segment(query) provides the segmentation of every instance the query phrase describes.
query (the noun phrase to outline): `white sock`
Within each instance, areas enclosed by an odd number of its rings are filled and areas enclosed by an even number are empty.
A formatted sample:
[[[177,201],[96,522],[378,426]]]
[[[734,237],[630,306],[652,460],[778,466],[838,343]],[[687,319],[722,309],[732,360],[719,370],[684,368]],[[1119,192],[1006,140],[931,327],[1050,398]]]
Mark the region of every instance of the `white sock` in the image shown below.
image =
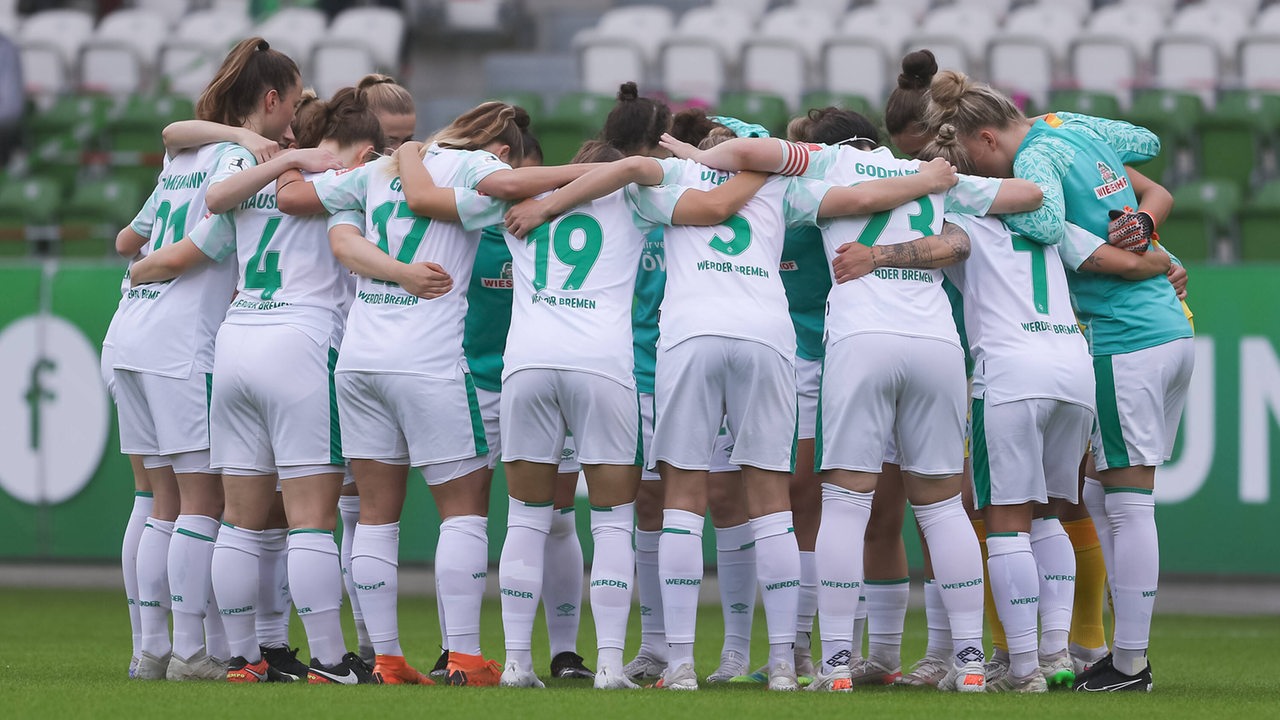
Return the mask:
[[[892,670],[901,669],[901,646],[910,589],[909,577],[891,580],[865,580],[863,589],[867,602],[868,658]]]
[[[217,606],[212,586],[212,578],[210,573],[206,595],[207,600],[204,616],[204,624],[206,652],[210,657],[225,663],[231,656],[222,616]]]
[[[748,522],[736,526],[714,529],[717,548],[717,573],[724,627],[724,640],[721,652],[733,651],[744,657],[749,657],[750,638],[757,590],[755,541],[752,529]]]
[[[552,658],[563,652],[576,652],[583,588],[584,563],[581,543],[578,538],[576,524],[576,514],[573,507],[555,510],[547,542],[543,582],[543,605]]]
[[[961,664],[983,661],[983,569],[981,556],[974,529],[965,512],[959,495],[933,504],[913,506],[915,516],[929,548],[931,562],[951,628],[954,658]]]
[[[441,648],[444,652],[448,652],[448,634],[446,618],[444,610],[442,595],[439,584],[439,579],[437,574],[434,584],[437,608],[437,618],[440,635],[440,640]]]
[[[780,661],[790,665],[794,664],[794,642],[800,582],[800,558],[793,527],[792,514],[789,510],[754,518],[750,522],[756,541],[757,574],[764,608],[770,648],[770,667],[776,666]]]
[[[636,530],[635,534],[636,576],[640,606],[641,641],[639,654],[646,654],[660,661],[665,660],[667,648],[663,615],[662,586],[659,577],[659,543],[662,535],[661,531]]]
[[[357,524],[354,532],[352,552],[352,580],[359,598],[371,644],[377,654],[403,656],[399,640],[397,611],[398,575],[399,522],[379,525]]]
[[[696,615],[703,574],[702,537],[704,522],[703,517],[687,511],[668,509],[663,511],[663,528],[659,549],[659,573],[663,606],[665,635],[668,646],[667,659],[670,667],[693,662],[693,648],[696,631]]]
[[[948,657],[952,651],[952,641],[949,623],[945,607],[942,602],[940,592],[936,582],[932,578],[925,581],[924,590],[928,636],[925,656],[943,660]]]
[[[224,524],[219,531],[211,562],[211,571],[214,594],[224,623],[230,656],[243,658],[252,663],[262,659],[255,627],[259,591],[258,586],[262,531],[253,531]]]
[[[796,643],[798,647],[808,648],[817,610],[817,576],[816,555],[815,551],[802,551],[800,552],[801,570],[801,581],[798,605],[797,630]]]
[[[1107,576],[1108,590],[1114,595],[1113,583],[1116,576],[1114,530],[1105,505],[1105,490],[1099,481],[1086,476],[1081,494],[1081,498],[1094,524],[1102,553]]]
[[[606,508],[592,507],[590,513],[591,530],[594,544],[591,575],[590,602],[595,624],[599,655],[597,669],[622,673],[622,660],[634,580],[634,554],[632,543],[635,516],[633,502]]]
[[[854,613],[854,620],[852,638],[852,654],[851,661],[863,658],[863,651],[867,620],[867,604],[866,597],[860,591],[864,588],[860,588],[856,609]]]
[[[288,571],[290,588],[307,636],[311,657],[328,667],[339,663],[347,652],[342,631],[339,611],[342,593],[342,582],[338,547],[334,541],[332,532],[308,529],[300,530],[296,529],[289,532],[288,543]]]
[[[351,560],[355,529],[358,522],[360,509],[360,497],[356,496],[340,496],[338,503],[339,513],[343,529],[340,551],[340,559],[345,589],[350,605],[357,636],[358,648],[372,648],[372,642],[369,638],[358,596],[353,583],[351,572]]]
[[[132,634],[132,654],[136,658],[141,651],[141,626],[138,597],[137,557],[140,540],[153,505],[153,497],[150,492],[135,492],[133,507],[126,526],[121,549],[122,569]]]
[[[169,625],[170,591],[168,577],[168,553],[175,523],[148,517],[139,541],[137,567],[139,619],[141,632],[140,650],[160,659],[171,652]]]
[[[1149,644],[1150,628],[1159,577],[1159,553],[1154,498],[1150,491],[1130,488],[1108,488],[1105,500],[1106,511],[1114,531],[1115,575],[1113,580],[1115,620],[1114,645],[1114,666],[1122,673],[1133,675],[1146,667],[1145,655]]]
[[[1029,535],[1025,533],[987,533],[988,570],[992,593],[999,617],[1005,631],[1010,659],[1010,671],[1014,677],[1025,677],[1038,670],[1037,643],[1037,624],[1040,584]]]
[[[285,527],[262,530],[259,558],[259,578],[257,610],[255,624],[258,641],[263,647],[289,647],[289,613],[292,603],[288,585],[287,554],[287,541],[288,531]]]
[[[445,642],[452,652],[470,655],[480,655],[480,613],[487,576],[488,558],[487,517],[475,515],[449,517],[441,523],[435,570],[448,634]]]
[[[532,632],[542,588],[546,545],[553,519],[554,510],[551,503],[529,505],[510,496],[507,522],[508,530],[500,558],[499,578],[504,635],[507,662],[516,662],[521,668],[530,669],[532,665],[531,648]]]
[[[866,604],[858,602],[863,590],[863,545],[874,493],[860,493],[847,490],[833,484],[822,483],[822,521],[817,535],[815,557],[818,581],[817,596],[820,636],[824,661],[832,668],[847,665],[861,655],[861,627],[856,627],[856,612]]]
[[[209,568],[220,521],[203,515],[179,515],[174,524],[174,533],[169,544],[168,569],[173,618],[173,653],[186,661],[205,653],[204,613],[209,599],[207,593],[210,585]]]
[[[1030,536],[1032,551],[1036,562],[1039,580],[1040,643],[1039,652],[1044,655],[1067,651],[1074,602],[1076,566],[1075,555],[1070,539],[1058,518],[1033,519]]]

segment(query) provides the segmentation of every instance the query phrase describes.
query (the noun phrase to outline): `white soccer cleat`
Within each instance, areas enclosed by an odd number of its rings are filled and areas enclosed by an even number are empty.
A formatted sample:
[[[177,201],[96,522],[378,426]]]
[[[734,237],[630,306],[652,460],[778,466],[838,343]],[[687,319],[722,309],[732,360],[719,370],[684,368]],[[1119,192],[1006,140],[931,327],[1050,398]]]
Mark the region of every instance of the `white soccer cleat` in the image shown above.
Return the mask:
[[[1047,693],[1048,687],[1044,677],[1038,669],[1025,677],[1014,677],[1008,665],[988,664],[985,668],[985,691],[993,693]]]
[[[533,671],[522,668],[514,661],[509,661],[505,666],[499,681],[500,686],[505,687],[535,688],[541,689],[546,687]]]
[[[623,668],[623,673],[630,679],[634,681],[645,679],[661,677],[667,666],[665,661],[651,656],[642,649],[638,655]]]
[[[772,691],[797,691],[800,687],[795,670],[790,663],[780,662],[771,665],[769,672],[767,688]]]
[[[131,657],[130,662],[128,668],[128,677],[132,680],[135,676],[136,671],[139,661],[139,657],[135,655]]]
[[[806,689],[810,691],[821,692],[851,692],[853,687],[848,665],[839,665],[828,672],[829,666],[825,663],[821,663],[818,667],[811,684]]]
[[[811,678],[815,677],[816,672],[810,649],[797,647],[795,651],[795,668],[798,677],[807,677]]]
[[[732,678],[746,673],[749,665],[749,660],[738,652],[730,650],[722,654],[719,667],[705,679],[708,684],[728,683]]]
[[[674,668],[669,665],[654,687],[664,689],[689,691],[698,689],[697,677],[693,664],[689,663],[684,663]]]
[[[173,654],[166,668],[166,679],[170,681],[226,681],[227,664],[211,657],[202,651],[195,657],[185,660]]]
[[[976,661],[971,661],[963,665],[953,664],[946,675],[938,684],[938,690],[946,692],[979,693],[986,691],[986,676],[983,663]]]
[[[595,690],[620,690],[639,689],[639,685],[633,682],[622,673],[608,667],[600,667],[595,673],[593,681]]]
[[[948,674],[948,664],[946,660],[929,656],[926,656],[916,663],[909,673],[903,675],[894,682],[898,685],[918,687],[922,686],[937,687],[942,679]]]
[[[891,668],[884,665],[873,659],[861,658],[852,662],[849,667],[851,681],[855,685],[891,685],[902,675],[901,667]]]
[[[1039,656],[1039,670],[1049,687],[1065,687],[1069,689],[1073,686],[1076,675],[1074,667],[1074,662],[1065,649],[1056,653]]]
[[[171,656],[167,654],[162,657],[156,657],[144,651],[140,653],[133,677],[138,680],[165,680]]]

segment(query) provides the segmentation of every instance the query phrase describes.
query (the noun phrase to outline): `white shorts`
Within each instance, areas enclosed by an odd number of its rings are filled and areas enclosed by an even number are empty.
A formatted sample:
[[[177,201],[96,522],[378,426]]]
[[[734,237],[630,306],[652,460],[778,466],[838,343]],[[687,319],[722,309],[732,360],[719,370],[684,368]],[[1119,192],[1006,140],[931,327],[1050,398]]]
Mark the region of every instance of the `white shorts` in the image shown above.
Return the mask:
[[[491,470],[496,468],[501,460],[500,413],[500,393],[476,388],[489,451],[488,456],[488,466]],[[560,474],[581,472],[581,466],[577,459],[576,447],[572,435],[566,435],[558,470]]]
[[[820,396],[823,362],[818,360],[810,360],[798,357],[796,361],[798,439],[815,439],[816,433],[818,407]]]
[[[1092,409],[1066,401],[1042,398],[1018,400],[996,404],[986,404],[982,398],[972,400],[972,460],[975,505],[979,509],[992,505],[1018,505],[1029,502],[1046,503],[1050,497],[1064,499],[1073,504],[1078,503],[1078,475],[1079,459],[1085,451],[1093,421]]]
[[[519,460],[559,465],[563,458],[566,434],[573,432],[578,462],[584,465],[638,465],[641,461],[640,414],[638,399],[635,390],[603,376],[581,371],[545,368],[526,368],[515,372],[504,379],[501,397],[501,436],[503,462]]]
[[[350,459],[367,459],[422,468],[428,484],[438,484],[486,466],[488,448],[477,395],[469,373],[460,367],[456,379],[443,379],[414,375],[339,371],[335,375],[339,415],[343,432],[343,454]]]
[[[1171,456],[1194,365],[1194,341],[1190,338],[1182,338],[1158,346],[1120,355],[1094,357],[1098,420],[1092,436],[1093,457],[1098,470],[1139,466],[1161,466]]]
[[[209,400],[212,384],[212,374],[193,372],[186,380],[128,370],[116,369],[115,393],[119,422],[121,453],[131,455],[171,456],[209,449]]]
[[[100,356],[100,371],[104,385],[110,398],[115,402],[115,382],[114,361],[116,353],[114,345],[103,343]]]
[[[282,479],[294,475],[284,468],[332,466],[327,472],[343,472],[342,441],[332,374],[339,351],[327,343],[318,344],[300,329],[285,325],[243,325],[224,323],[219,329],[215,345],[214,373],[218,380],[213,389],[210,418],[212,467],[236,474],[271,474],[280,471]]]
[[[966,382],[962,349],[945,341],[883,333],[861,333],[839,341],[827,349],[822,387],[821,422],[822,435],[816,451],[821,470],[838,469],[878,474],[886,458],[890,456],[890,437],[894,438],[901,470],[922,476],[944,476],[962,473],[964,464]]]
[[[712,470],[717,440],[722,426],[727,426],[732,438],[729,460],[734,465],[783,472],[793,471],[796,430],[796,376],[793,362],[768,346],[754,341],[716,336],[695,336],[658,353],[655,381],[656,409],[653,462],[662,461],[685,470]]]

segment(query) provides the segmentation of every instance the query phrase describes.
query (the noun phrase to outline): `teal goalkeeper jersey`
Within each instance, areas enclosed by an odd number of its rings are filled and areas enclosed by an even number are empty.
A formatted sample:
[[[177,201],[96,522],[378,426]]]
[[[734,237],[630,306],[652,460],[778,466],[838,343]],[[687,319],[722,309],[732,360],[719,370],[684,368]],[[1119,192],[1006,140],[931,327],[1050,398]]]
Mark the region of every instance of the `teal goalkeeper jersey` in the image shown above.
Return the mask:
[[[634,343],[634,372],[638,393],[653,394],[656,362],[656,351],[659,335],[658,312],[664,297],[666,273],[663,230],[659,227],[647,233],[637,276],[632,316]]]
[[[831,272],[826,259],[821,230],[815,226],[795,226],[786,231],[780,269],[790,314],[797,338],[797,356],[807,360],[815,361],[824,359],[824,323],[827,298],[832,286]]]
[[[465,355],[476,387],[492,392],[500,392],[504,353],[511,320],[513,288],[512,257],[507,247],[501,224],[483,229],[467,294],[468,308],[465,321],[463,343]]]
[[[1068,221],[1103,240],[1107,236],[1110,211],[1139,205],[1125,173],[1124,164],[1150,159],[1160,152],[1159,140],[1149,131],[1126,123],[1070,113],[1057,113],[1034,122],[1014,159],[1014,175],[1034,181],[1045,191],[1044,203],[1038,211],[1003,216],[1005,223],[1017,233],[1047,244],[1058,244],[1065,236]],[[1098,356],[1130,353],[1193,335],[1191,328],[1171,285],[1163,275],[1137,282],[1098,273],[1076,272],[1088,254],[1071,252],[1068,242],[1063,247],[1063,262],[1067,266],[1070,291],[1079,321],[1085,325],[1092,355]]]

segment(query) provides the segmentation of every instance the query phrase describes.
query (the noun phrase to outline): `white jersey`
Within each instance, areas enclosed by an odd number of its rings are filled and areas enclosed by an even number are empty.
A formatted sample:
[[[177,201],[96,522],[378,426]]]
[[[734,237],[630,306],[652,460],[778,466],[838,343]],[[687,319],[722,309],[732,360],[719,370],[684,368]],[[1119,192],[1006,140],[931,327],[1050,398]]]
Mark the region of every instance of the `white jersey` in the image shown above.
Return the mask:
[[[146,284],[129,290],[124,299],[115,332],[117,351],[114,368],[178,378],[188,378],[192,372],[212,373],[214,339],[235,288],[235,268],[227,264],[208,264],[167,282]],[[131,226],[139,233],[150,237],[150,252],[180,241],[208,212],[204,199],[210,185],[255,163],[252,154],[232,143],[216,143],[180,153],[162,170],[155,190]]]
[[[236,212],[208,218],[192,231],[191,237],[199,249],[218,263],[235,253],[240,277],[236,295],[227,312],[225,322],[244,325],[290,325],[305,331],[316,343],[339,343],[345,316],[341,313],[347,300],[349,274],[332,253],[327,236],[327,218],[321,215],[289,216],[277,210],[276,183],[272,181],[256,194],[242,202]]]
[[[506,233],[506,243],[511,252],[514,287],[511,323],[503,359],[503,380],[517,370],[528,368],[572,369],[602,375],[634,389],[634,358],[631,313],[640,258],[646,233],[654,225],[635,217],[622,189],[604,197],[578,206],[532,231],[524,240]]]
[[[762,342],[793,362],[796,348],[795,335],[779,270],[786,226],[800,219],[788,217],[789,206],[786,200],[794,178],[772,176],[747,204],[723,225],[701,227],[673,225],[664,232],[667,273],[665,295],[659,311],[659,349],[667,349],[693,336],[714,335]],[[731,175],[685,159],[659,159],[664,172],[663,186],[630,186],[627,190],[640,217],[651,222],[671,226],[671,216],[682,192],[687,188],[710,190],[726,181]]]
[[[937,339],[959,346],[959,340],[948,299],[941,286],[941,270],[880,268],[857,280],[833,285],[829,298],[826,331],[828,345],[856,333],[875,332]],[[941,232],[944,211],[983,215],[990,207],[999,188],[999,180],[962,175],[959,182],[946,193],[923,197],[895,209],[866,216],[838,218],[820,223],[828,260],[834,260],[838,248],[853,241],[867,246],[904,243]],[[833,146],[812,153],[806,177],[819,177],[837,186],[916,173],[921,161],[895,158],[885,147],[866,152],[845,146]]]
[[[947,215],[947,220],[961,226],[969,235],[972,249],[968,261],[946,268],[945,273],[963,295],[965,330],[974,360],[972,395],[994,404],[1032,398],[1056,399],[1094,408],[1094,390],[1092,360],[1071,305],[1066,275],[1056,246],[1046,246],[1013,233],[999,219]]]
[[[437,221],[415,216],[406,204],[399,177],[391,174],[389,157],[351,170],[325,174],[314,180],[315,190],[328,211],[358,210],[364,212],[363,236],[402,263],[435,262],[453,277],[453,289],[439,298],[425,301],[386,281],[359,276],[336,371],[407,374],[446,379],[455,378],[464,364],[462,340],[467,303],[466,294],[482,228],[501,222],[507,204],[469,191],[492,172],[510,168],[488,152],[441,149],[433,145],[424,161],[436,185],[455,187],[461,224]],[[330,225],[354,222],[350,213],[331,218]]]

